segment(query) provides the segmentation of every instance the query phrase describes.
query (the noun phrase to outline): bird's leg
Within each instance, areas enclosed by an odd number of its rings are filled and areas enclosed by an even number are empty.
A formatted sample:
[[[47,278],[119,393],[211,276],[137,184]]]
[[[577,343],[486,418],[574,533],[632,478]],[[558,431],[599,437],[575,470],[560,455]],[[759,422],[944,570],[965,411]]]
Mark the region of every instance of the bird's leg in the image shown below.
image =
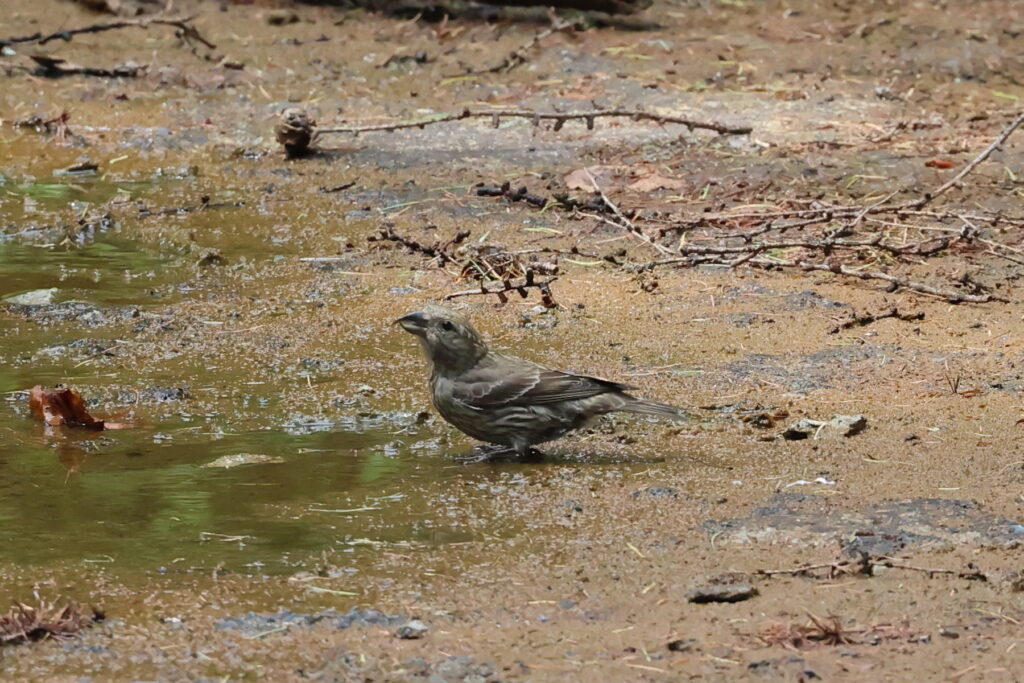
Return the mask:
[[[510,447],[476,446],[473,455],[455,458],[461,464],[474,464],[484,462],[494,462],[504,460],[516,460],[526,462],[536,462],[543,459],[544,454],[526,444],[518,444]]]
[[[540,451],[531,447],[530,443],[515,443],[514,449],[520,461],[527,462],[539,462],[544,458],[544,454]]]
[[[472,455],[455,458],[457,461],[463,464],[474,464],[484,462],[492,462],[497,460],[506,459],[517,455],[518,451],[511,447],[476,446]]]

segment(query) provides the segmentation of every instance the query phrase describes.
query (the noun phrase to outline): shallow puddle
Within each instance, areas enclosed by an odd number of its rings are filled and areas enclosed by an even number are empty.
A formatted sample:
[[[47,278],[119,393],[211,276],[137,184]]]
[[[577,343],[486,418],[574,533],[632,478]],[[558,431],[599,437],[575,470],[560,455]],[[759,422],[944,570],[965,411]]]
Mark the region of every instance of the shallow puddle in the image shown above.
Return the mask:
[[[172,282],[176,275],[171,268],[181,261],[180,257],[143,249],[126,239],[114,236],[104,236],[99,240],[79,246],[28,243],[24,241],[0,242],[0,300],[39,290],[51,290],[47,295],[39,291],[40,298],[23,300],[27,305],[41,305],[46,298],[49,303],[81,301],[99,305],[139,305],[151,302],[156,289]]]
[[[389,441],[390,431],[352,432],[341,429],[294,434],[278,429],[227,434],[163,425],[149,429],[43,435],[43,427],[26,422],[6,429],[0,453],[0,561],[38,563],[66,560],[116,564],[120,569],[227,564],[237,571],[282,571],[322,548],[342,548],[357,538],[370,542],[467,540],[471,535],[456,530],[418,528],[416,511],[423,484],[458,476],[457,466],[435,455],[417,456],[415,451]]]

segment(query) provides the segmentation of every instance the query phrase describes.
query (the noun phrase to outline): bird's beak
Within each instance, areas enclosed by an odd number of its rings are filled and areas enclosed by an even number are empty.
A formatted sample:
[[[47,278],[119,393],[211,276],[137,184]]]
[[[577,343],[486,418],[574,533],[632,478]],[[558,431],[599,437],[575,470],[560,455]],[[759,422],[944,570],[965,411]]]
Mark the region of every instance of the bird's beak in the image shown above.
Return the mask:
[[[408,332],[417,335],[422,335],[427,325],[427,317],[421,312],[413,312],[394,321],[401,326]]]

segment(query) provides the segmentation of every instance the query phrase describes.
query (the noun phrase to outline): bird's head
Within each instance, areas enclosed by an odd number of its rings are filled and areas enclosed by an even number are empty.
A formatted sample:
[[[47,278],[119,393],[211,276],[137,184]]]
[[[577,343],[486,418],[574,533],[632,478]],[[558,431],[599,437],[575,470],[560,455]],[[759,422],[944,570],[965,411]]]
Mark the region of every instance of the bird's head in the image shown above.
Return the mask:
[[[427,357],[438,371],[460,371],[474,367],[487,353],[487,344],[465,316],[443,307],[430,305],[420,311],[409,314],[395,321],[404,329],[418,338]]]

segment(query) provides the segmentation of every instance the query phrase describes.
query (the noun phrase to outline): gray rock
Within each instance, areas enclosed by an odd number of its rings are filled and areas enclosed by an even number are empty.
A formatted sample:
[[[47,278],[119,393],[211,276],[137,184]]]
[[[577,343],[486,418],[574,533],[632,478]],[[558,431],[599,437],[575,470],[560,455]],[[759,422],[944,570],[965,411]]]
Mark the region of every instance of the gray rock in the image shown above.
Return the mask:
[[[36,306],[43,305],[47,305],[52,303],[55,295],[58,291],[58,288],[45,288],[28,291],[6,297],[2,300],[7,303],[21,305],[32,305]]]
[[[406,623],[401,625],[395,630],[395,634],[398,638],[403,639],[410,640],[423,638],[430,629],[423,621],[417,619],[413,619]]]
[[[701,585],[687,592],[686,597],[689,602],[700,604],[715,602],[737,602],[749,599],[758,595],[758,591],[752,584],[741,582],[734,583]]]
[[[827,421],[821,421],[808,418],[802,418],[788,427],[781,434],[782,438],[789,440],[800,440],[808,438],[818,438],[823,435],[833,435],[837,434],[846,437],[852,436],[863,430],[867,424],[867,418],[862,415],[836,415]]]
[[[679,492],[677,488],[662,486],[652,486],[632,492],[631,496],[634,498],[646,497],[657,498],[677,498]]]

